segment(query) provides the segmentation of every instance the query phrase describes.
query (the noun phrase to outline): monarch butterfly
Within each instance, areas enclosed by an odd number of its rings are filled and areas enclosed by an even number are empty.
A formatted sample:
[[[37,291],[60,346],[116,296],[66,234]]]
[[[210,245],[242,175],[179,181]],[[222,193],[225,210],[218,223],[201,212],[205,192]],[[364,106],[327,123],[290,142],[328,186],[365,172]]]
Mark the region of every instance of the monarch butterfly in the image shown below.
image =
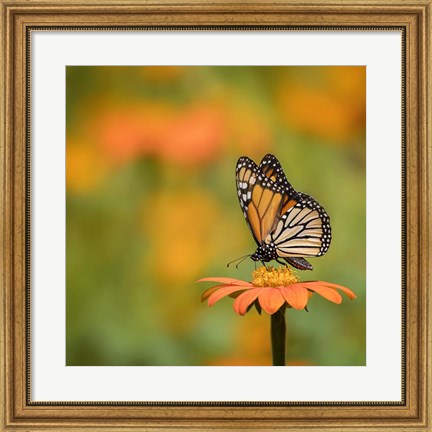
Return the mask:
[[[327,252],[331,241],[331,230],[329,217],[323,208],[310,196],[295,190],[288,181],[279,162],[273,154],[267,154],[262,160],[259,166],[253,161],[247,157],[242,157],[238,160],[236,168],[236,180],[239,202],[249,228],[258,246],[255,252],[250,256],[252,260],[266,262],[274,260],[282,264],[281,258],[294,267],[303,270],[313,270],[312,265],[304,258],[320,256]]]

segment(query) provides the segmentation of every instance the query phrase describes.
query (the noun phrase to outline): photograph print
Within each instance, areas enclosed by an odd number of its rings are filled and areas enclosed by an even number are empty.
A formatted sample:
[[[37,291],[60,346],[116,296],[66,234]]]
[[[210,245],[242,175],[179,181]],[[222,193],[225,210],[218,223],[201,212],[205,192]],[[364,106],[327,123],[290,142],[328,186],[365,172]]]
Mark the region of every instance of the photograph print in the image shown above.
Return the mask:
[[[67,66],[66,77],[66,366],[366,366],[366,66]]]

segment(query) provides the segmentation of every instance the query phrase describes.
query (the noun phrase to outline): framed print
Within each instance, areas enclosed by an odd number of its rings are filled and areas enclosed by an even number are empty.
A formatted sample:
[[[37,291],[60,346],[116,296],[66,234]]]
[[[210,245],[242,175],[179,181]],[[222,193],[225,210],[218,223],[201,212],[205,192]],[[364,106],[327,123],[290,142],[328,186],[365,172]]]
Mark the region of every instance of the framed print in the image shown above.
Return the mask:
[[[2,192],[2,247],[1,430],[225,429],[338,430],[431,430],[431,413],[427,396],[431,390],[430,290],[430,0],[354,3],[277,1],[269,4],[220,2],[51,2],[2,1],[3,96],[1,164]]]

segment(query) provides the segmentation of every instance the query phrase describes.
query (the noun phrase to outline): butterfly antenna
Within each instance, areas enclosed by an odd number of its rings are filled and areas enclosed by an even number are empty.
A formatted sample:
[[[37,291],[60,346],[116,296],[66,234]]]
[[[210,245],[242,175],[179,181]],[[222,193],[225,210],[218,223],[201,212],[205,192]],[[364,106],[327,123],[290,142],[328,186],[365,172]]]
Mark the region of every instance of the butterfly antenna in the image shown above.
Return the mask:
[[[244,256],[243,256],[232,261],[227,264],[227,268],[228,267],[232,264],[238,261],[240,261],[236,264],[236,268],[238,268],[239,264],[240,264],[247,258],[251,256],[251,254],[249,254]]]
[[[236,265],[236,268],[238,268],[241,263],[249,257],[252,255],[247,255],[241,259]]]

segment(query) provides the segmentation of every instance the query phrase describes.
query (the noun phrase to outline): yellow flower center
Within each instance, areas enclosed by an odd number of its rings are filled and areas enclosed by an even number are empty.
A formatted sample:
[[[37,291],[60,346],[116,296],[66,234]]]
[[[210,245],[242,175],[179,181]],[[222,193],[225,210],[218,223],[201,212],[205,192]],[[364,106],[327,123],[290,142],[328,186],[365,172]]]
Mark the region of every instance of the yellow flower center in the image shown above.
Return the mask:
[[[300,281],[294,271],[287,267],[278,267],[280,268],[268,267],[263,266],[252,272],[253,278],[252,284],[257,287],[269,287],[286,286],[294,284]]]

